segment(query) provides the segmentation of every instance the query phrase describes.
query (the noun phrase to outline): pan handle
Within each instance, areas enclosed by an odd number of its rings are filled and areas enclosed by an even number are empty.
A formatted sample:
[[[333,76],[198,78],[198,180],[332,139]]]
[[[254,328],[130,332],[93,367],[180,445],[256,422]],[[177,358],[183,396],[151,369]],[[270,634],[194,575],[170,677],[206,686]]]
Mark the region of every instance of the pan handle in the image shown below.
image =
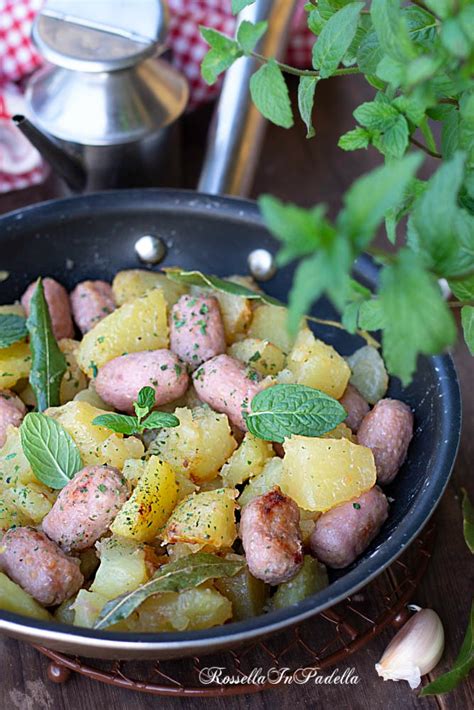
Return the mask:
[[[251,188],[256,165],[258,160],[265,127],[265,120],[252,103],[249,90],[250,78],[259,65],[258,61],[250,57],[244,57],[236,61],[226,73],[221,92],[210,127],[206,152],[198,185],[198,191],[210,194],[248,195]],[[266,56],[282,57],[287,46],[291,22],[298,0],[257,0],[254,4],[245,8],[238,16],[238,22],[244,19],[254,22],[269,20],[268,30],[257,49]]]

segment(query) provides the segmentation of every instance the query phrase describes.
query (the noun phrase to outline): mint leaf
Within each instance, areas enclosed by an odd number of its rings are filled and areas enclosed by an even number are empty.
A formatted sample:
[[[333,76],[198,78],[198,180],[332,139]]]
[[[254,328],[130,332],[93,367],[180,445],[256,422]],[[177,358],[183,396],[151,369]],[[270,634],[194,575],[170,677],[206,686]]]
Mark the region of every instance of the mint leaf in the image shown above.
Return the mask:
[[[458,194],[463,181],[465,156],[458,151],[450,160],[445,162],[430,179],[425,190],[415,205],[409,221],[408,240],[411,247],[420,254],[428,268],[447,277],[462,273],[471,266],[474,249],[474,218],[458,206]]]
[[[152,386],[147,386],[140,389],[136,402],[135,401],[133,405],[136,416],[139,421],[151,411],[155,405],[155,390]]]
[[[451,290],[458,300],[474,300],[474,275],[462,280],[455,280],[449,281],[449,285]]]
[[[389,103],[378,101],[362,103],[354,112],[353,114],[357,121],[363,126],[369,129],[382,131],[391,126],[400,114],[398,110]]]
[[[109,429],[114,432],[129,435],[134,435],[140,433],[140,427],[137,418],[133,416],[113,413],[108,413],[95,417],[92,421],[92,425],[99,426]]]
[[[380,45],[384,52],[394,59],[401,62],[414,58],[416,54],[415,50],[410,40],[407,27],[402,14],[399,0],[372,0],[371,9],[371,17]]]
[[[30,303],[30,314],[26,322],[30,338],[30,343],[32,362],[29,380],[35,394],[38,410],[43,411],[49,407],[59,406],[60,402],[60,389],[62,378],[67,369],[67,364],[64,356],[54,338],[48,306],[45,298],[43,284],[39,278]]]
[[[275,60],[271,59],[259,69],[256,73],[252,75],[250,82],[250,90],[253,101],[260,112],[263,116],[277,125],[286,128],[290,128],[293,124],[293,115],[287,85],[282,73]]]
[[[249,55],[255,48],[260,39],[267,30],[268,24],[266,21],[262,21],[255,24],[244,19],[240,24],[237,31],[237,41],[244,54]]]
[[[357,28],[360,12],[364,6],[364,2],[353,2],[346,5],[332,16],[323,28],[319,37],[313,48],[313,65],[315,69],[319,69],[321,78],[326,78],[332,75],[336,70],[350,46],[354,38]]]
[[[20,427],[20,433],[22,449],[37,479],[52,489],[62,489],[83,466],[79,451],[71,436],[57,421],[50,417],[40,413],[27,413]]]
[[[466,490],[462,489],[463,498],[462,499],[463,523],[463,529],[465,541],[471,553],[474,553],[474,507],[469,498]]]
[[[386,363],[390,372],[400,377],[404,385],[409,382],[416,367],[416,360],[419,353],[429,355],[438,353],[456,341],[456,326],[449,309],[443,298],[436,280],[424,268],[422,264],[408,248],[399,251],[395,264],[386,267],[381,271],[379,298],[383,309],[384,319],[383,344]]]
[[[168,428],[179,426],[180,422],[178,418],[175,415],[163,412],[155,411],[150,414],[145,420],[141,422],[141,429],[143,430],[147,429]]]
[[[343,150],[350,151],[368,147],[370,135],[364,128],[358,127],[341,136],[338,142],[338,146]]]
[[[259,198],[259,204],[266,226],[284,245],[277,255],[277,263],[282,266],[293,260],[313,253],[332,228],[326,220],[324,205],[311,209],[302,208],[290,203],[286,204],[271,196],[266,195]]]
[[[461,310],[461,319],[463,328],[464,338],[469,350],[472,356],[474,353],[474,306],[463,306]]]
[[[215,83],[219,75],[232,65],[234,61],[244,55],[236,41],[213,29],[200,26],[200,31],[201,35],[210,46],[211,48],[205,56],[201,65],[201,73],[204,80],[210,85]]]
[[[337,223],[341,231],[349,237],[358,249],[362,249],[370,242],[388,210],[397,205],[400,201],[407,185],[414,175],[422,160],[420,155],[411,154],[406,156],[401,160],[378,168],[358,179],[347,192],[344,199],[345,207],[340,213]]]
[[[136,589],[106,603],[99,615],[94,627],[96,629],[103,629],[115,624],[121,620],[128,618],[143,602],[151,596],[165,592],[179,592],[194,588],[208,580],[236,575],[244,566],[244,560],[229,560],[210,553],[199,552],[195,554],[187,555],[161,566],[150,580]]]
[[[319,80],[318,77],[301,76],[299,80],[298,91],[298,106],[301,117],[306,126],[307,130],[306,138],[311,138],[316,134],[312,122],[312,116],[316,86]]]
[[[271,387],[258,393],[251,402],[251,411],[245,414],[246,423],[249,430],[254,436],[264,440],[283,443],[284,439],[294,434],[312,437],[319,436],[331,430],[345,419],[347,414],[344,408],[337,400],[318,390],[308,386],[293,384],[285,385],[281,384]]]
[[[440,34],[441,42],[450,54],[459,59],[466,59],[472,50],[471,44],[468,37],[465,33],[461,24],[458,18],[450,18],[443,23]]]
[[[399,114],[395,120],[385,129],[381,135],[373,139],[373,145],[385,156],[396,159],[400,159],[405,153],[408,146],[409,138],[409,130],[407,122],[403,115]]]
[[[246,7],[251,5],[254,4],[255,0],[232,0],[232,4],[231,6],[233,15],[237,15],[240,11]]]
[[[458,656],[455,661],[452,669],[428,684],[421,691],[420,696],[424,696],[449,692],[455,688],[470,672],[474,667],[474,602],[471,607],[470,617],[465,637]]]
[[[24,317],[13,314],[0,314],[0,349],[6,348],[16,342],[22,341],[26,339],[28,332],[26,325],[26,320]]]
[[[384,51],[381,46],[376,31],[371,31],[366,34],[362,40],[357,52],[357,62],[361,71],[367,74],[376,74],[380,62],[384,56]]]

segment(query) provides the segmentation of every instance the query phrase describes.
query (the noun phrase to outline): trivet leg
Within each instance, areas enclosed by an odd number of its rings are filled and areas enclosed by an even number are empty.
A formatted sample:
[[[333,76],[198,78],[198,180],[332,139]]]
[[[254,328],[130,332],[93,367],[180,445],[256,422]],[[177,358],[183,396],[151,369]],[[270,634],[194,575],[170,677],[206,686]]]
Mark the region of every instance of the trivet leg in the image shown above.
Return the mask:
[[[49,680],[55,683],[60,684],[65,683],[69,678],[72,672],[67,668],[52,661],[48,666],[47,673]]]

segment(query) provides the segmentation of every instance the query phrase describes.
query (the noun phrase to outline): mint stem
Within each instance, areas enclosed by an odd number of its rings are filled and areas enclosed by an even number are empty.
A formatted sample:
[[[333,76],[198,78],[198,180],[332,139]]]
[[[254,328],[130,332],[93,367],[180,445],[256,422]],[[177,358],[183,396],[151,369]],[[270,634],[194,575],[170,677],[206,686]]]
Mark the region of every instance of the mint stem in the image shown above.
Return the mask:
[[[314,70],[304,70],[296,68],[281,62],[276,61],[276,63],[281,70],[287,73],[298,76],[315,77],[319,77],[321,72]],[[347,68],[337,69],[332,76],[340,76],[361,73],[359,67],[351,67]],[[268,62],[268,58],[255,52],[251,52],[251,56],[261,62],[266,63]]]
[[[437,159],[442,159],[442,155],[439,153],[431,150],[426,146],[413,137],[410,137],[410,142],[417,147],[424,151],[428,155]]]

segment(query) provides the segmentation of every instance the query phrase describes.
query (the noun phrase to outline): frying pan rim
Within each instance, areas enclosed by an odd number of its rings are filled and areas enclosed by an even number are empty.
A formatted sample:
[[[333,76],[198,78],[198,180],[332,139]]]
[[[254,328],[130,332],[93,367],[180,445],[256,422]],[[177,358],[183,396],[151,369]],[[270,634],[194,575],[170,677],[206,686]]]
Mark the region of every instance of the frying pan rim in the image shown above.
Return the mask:
[[[391,564],[417,536],[426,524],[437,506],[447,486],[455,461],[459,445],[461,428],[461,398],[458,377],[451,356],[447,354],[428,358],[437,373],[438,384],[443,387],[445,406],[442,422],[444,435],[432,470],[432,484],[429,491],[418,493],[411,510],[397,526],[388,540],[371,555],[325,589],[295,605],[282,610],[202,631],[182,632],[137,633],[97,631],[69,625],[43,622],[0,609],[0,630],[20,637],[34,632],[39,643],[60,643],[119,652],[133,651],[137,654],[149,651],[178,653],[182,650],[203,650],[214,643],[218,647],[231,646],[256,637],[270,634],[300,622],[336,604],[365,586]],[[210,206],[220,208],[220,219],[250,222],[263,226],[257,203],[243,198],[211,195],[193,191],[150,188],[128,190],[113,190],[46,201],[13,211],[0,218],[0,229],[11,221],[26,220],[31,213],[47,216],[50,211],[57,213],[66,206],[68,219],[86,210],[90,214],[89,200],[104,208],[110,205],[110,209],[128,211],[133,207],[128,198],[143,204],[143,196],[160,198],[155,202],[156,208],[168,210],[179,207],[180,212],[208,212]],[[370,272],[369,278],[373,280],[376,269],[371,259],[364,255],[360,260],[363,271]],[[389,542],[391,553],[384,551]],[[352,582],[352,577],[360,577],[358,582]],[[118,203],[113,199],[120,196]]]

